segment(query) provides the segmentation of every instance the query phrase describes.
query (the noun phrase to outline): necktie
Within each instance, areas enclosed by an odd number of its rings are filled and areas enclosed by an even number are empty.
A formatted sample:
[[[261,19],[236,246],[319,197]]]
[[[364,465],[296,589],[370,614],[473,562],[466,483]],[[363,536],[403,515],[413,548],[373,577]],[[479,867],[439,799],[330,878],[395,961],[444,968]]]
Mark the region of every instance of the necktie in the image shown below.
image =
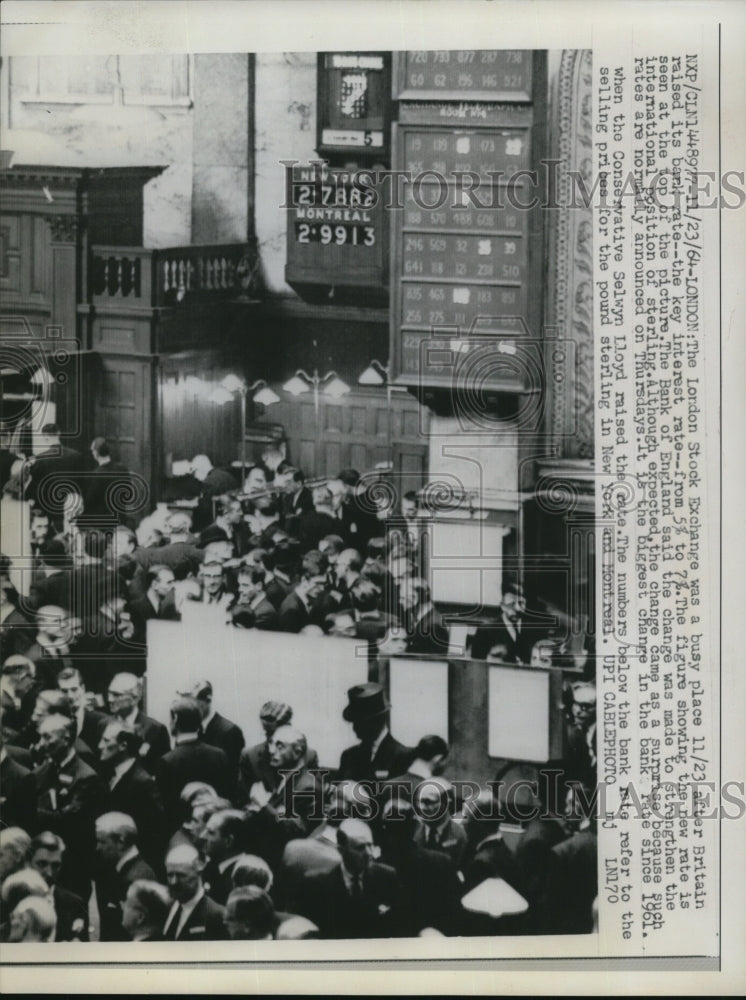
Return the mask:
[[[164,933],[164,939],[175,941],[177,938],[177,930],[181,917],[182,909],[181,905],[178,905],[173,915],[173,918]]]
[[[362,896],[362,876],[359,875],[353,876],[351,890],[351,896],[354,901],[359,901]]]

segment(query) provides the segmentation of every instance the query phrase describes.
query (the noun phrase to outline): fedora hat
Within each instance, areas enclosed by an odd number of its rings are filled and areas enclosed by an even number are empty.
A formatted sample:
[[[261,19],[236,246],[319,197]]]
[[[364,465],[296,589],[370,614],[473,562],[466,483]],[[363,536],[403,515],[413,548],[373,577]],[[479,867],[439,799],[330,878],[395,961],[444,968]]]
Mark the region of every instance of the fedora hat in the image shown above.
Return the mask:
[[[376,683],[364,683],[353,687],[348,690],[348,703],[343,712],[343,718],[349,722],[374,717],[386,713],[389,707],[386,703],[382,686]]]

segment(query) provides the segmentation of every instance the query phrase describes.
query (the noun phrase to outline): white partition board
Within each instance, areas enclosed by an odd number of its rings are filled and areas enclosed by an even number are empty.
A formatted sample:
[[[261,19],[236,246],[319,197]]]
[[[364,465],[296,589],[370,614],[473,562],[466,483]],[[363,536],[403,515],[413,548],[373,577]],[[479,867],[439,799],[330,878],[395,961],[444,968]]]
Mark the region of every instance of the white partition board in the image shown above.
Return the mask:
[[[294,708],[293,724],[306,734],[309,746],[316,748],[321,767],[337,768],[341,751],[357,741],[351,726],[341,716],[347,702],[347,688],[367,681],[368,668],[367,659],[359,655],[360,643],[352,639],[304,636],[284,633],[237,629],[213,620],[197,627],[163,621],[149,621],[148,629],[147,711],[152,717],[167,723],[171,704],[177,691],[186,690],[197,680],[205,678],[213,683],[215,709],[242,727],[248,746],[261,741],[263,736],[258,716],[262,704],[270,699],[285,702]]]
[[[391,704],[390,723],[391,732],[399,741],[414,747],[422,737],[428,735],[437,735],[448,741],[449,732],[448,719],[448,662],[437,661],[391,658],[389,666],[389,691]]]
[[[491,666],[488,673],[488,756],[543,762],[549,759],[549,717],[550,677],[547,671]]]
[[[450,602],[480,607],[499,603],[502,586],[503,540],[509,529],[500,524],[488,524],[482,521],[433,521],[431,527],[429,562],[432,582],[433,599],[437,602]]]

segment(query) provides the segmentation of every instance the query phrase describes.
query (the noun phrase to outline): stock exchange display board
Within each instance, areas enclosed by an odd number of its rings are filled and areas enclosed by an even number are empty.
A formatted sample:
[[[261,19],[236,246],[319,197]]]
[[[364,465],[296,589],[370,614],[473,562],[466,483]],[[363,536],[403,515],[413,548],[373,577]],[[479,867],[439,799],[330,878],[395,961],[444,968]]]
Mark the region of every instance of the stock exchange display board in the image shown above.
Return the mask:
[[[463,362],[469,353],[469,336],[478,338],[481,352],[494,336],[496,351],[513,358],[521,351],[515,344],[537,334],[541,294],[541,262],[537,257],[537,213],[533,211],[529,178],[537,156],[533,107],[499,102],[531,100],[536,55],[525,51],[398,53],[394,79],[402,102],[394,134],[393,165],[403,176],[401,209],[393,214],[391,320],[393,377],[398,384],[423,387],[453,384],[454,366]],[[521,390],[518,378],[506,386],[503,374],[494,376],[501,388]],[[450,103],[457,92],[461,104],[441,103],[436,96]]]
[[[362,186],[350,171],[331,168],[320,162],[287,166],[287,260],[285,273],[288,283],[340,285],[383,288],[387,283],[386,271],[388,232],[383,198],[379,196],[373,184]]]
[[[399,99],[424,99],[445,100],[453,97],[460,100],[500,99],[530,101],[532,90],[532,52],[523,50],[413,50],[397,54],[394,82],[395,96]]]

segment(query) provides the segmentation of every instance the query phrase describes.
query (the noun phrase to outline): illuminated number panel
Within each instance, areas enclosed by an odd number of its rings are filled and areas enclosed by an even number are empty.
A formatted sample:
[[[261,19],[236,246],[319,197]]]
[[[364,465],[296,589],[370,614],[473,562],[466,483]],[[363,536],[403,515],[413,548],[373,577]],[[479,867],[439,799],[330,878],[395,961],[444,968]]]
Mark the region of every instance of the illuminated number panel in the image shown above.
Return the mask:
[[[397,383],[412,386],[450,386],[454,369],[436,358],[465,357],[468,336],[495,337],[495,350],[511,350],[509,343],[539,335],[541,299],[541,220],[531,208],[530,174],[542,145],[531,89],[544,83],[543,62],[540,54],[520,51],[401,52],[394,60],[394,93],[400,100],[398,123],[394,128],[393,168],[404,173],[403,208],[393,214],[391,312],[393,372]],[[458,342],[456,354],[450,349]]]

